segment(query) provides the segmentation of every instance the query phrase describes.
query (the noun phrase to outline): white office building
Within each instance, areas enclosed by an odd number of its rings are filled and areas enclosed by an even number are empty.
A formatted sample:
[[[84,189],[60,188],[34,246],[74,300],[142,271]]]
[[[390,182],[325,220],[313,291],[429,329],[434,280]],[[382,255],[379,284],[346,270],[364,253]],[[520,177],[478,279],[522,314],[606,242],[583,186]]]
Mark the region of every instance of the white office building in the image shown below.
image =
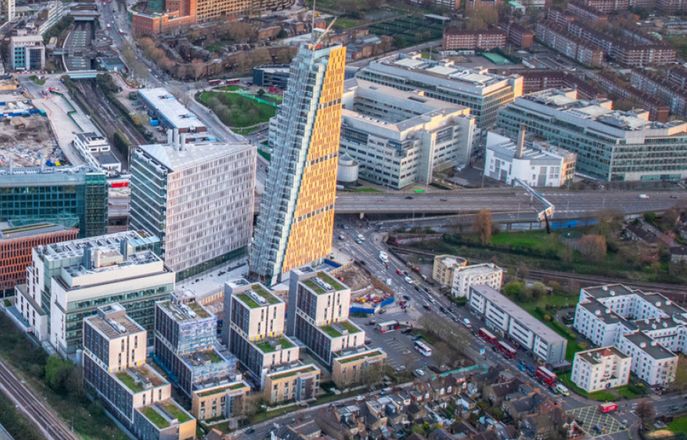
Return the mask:
[[[399,190],[415,183],[430,184],[434,173],[448,168],[465,166],[469,161],[475,128],[475,121],[467,107],[427,97],[423,91],[404,91],[363,80],[352,79],[346,82],[342,102],[341,151],[359,163],[359,178]]]
[[[495,289],[485,285],[471,286],[468,304],[472,311],[484,319],[486,326],[501,335],[506,336],[545,362],[554,366],[565,363],[567,340],[559,335]]]
[[[471,286],[484,285],[488,286],[497,291],[501,289],[503,278],[503,269],[492,263],[482,263],[468,266],[456,267],[453,273],[451,292],[454,297],[465,297],[469,295]]]
[[[583,288],[580,292],[580,296],[575,315],[574,328],[594,344],[600,346],[615,346],[623,353],[632,357],[632,371],[641,379],[652,385],[664,385],[674,380],[674,375],[678,357],[675,353],[687,353],[687,311],[659,293],[651,293],[631,289],[623,285],[616,284]]]
[[[423,58],[419,52],[393,55],[371,62],[356,74],[357,78],[407,91],[419,90],[424,92],[425,96],[471,108],[471,113],[476,119],[477,127],[481,129],[489,128],[495,123],[499,109],[523,94],[523,77],[518,75],[505,76],[489,73],[487,69],[462,67],[448,60],[436,61]]]
[[[23,35],[15,35],[10,38],[9,53],[10,51],[10,66],[11,70],[26,71],[42,70],[45,65],[45,47],[43,41],[43,37],[39,34],[25,34]]]
[[[0,25],[6,22],[14,21],[15,16],[15,0],[0,0]]]
[[[199,118],[181,103],[168,91],[161,87],[160,88],[142,89],[138,92],[141,99],[145,105],[153,115],[159,119],[163,127],[177,131],[182,134],[186,134],[189,139],[202,140],[207,136],[207,127],[201,122]]]
[[[505,135],[515,139],[522,126],[526,125],[528,135],[535,136],[551,144],[577,154],[576,172],[607,181],[634,181],[679,180],[687,178],[687,122],[676,120],[661,122],[649,120],[649,111],[640,110],[622,111],[613,109],[613,102],[609,100],[591,100],[578,99],[576,89],[547,89],[520,97],[499,111],[497,126]]]
[[[517,141],[517,143],[505,136],[492,132],[487,133],[484,173],[486,177],[501,181],[509,185],[518,180],[532,187],[562,187],[573,180],[575,169],[576,155],[564,149],[540,142],[526,142],[525,137],[525,132],[522,128]]]
[[[251,240],[254,206],[254,194],[256,158],[256,148],[248,143],[185,143],[185,135],[170,131],[170,144],[142,145],[132,154],[131,167],[131,202],[130,225],[131,229],[142,229],[160,237],[162,244],[162,254],[166,265],[182,279],[244,255]]]
[[[73,146],[86,161],[90,165],[95,168],[99,168],[106,172],[110,173],[121,172],[121,163],[113,154],[109,143],[106,138],[98,133],[92,132],[76,133],[73,142]]]
[[[467,265],[467,260],[461,257],[452,255],[445,254],[435,256],[433,262],[433,267],[432,278],[436,281],[443,287],[451,287],[453,282],[455,270],[460,267],[463,267]]]
[[[608,346],[579,352],[575,354],[571,376],[572,382],[585,391],[589,393],[622,386],[628,384],[631,368],[632,358],[612,346]]]
[[[48,342],[62,355],[72,357],[82,345],[82,318],[96,312],[97,307],[117,302],[123,306],[137,323],[147,329],[153,329],[155,301],[168,299],[174,288],[174,273],[165,268],[162,261],[154,252],[159,246],[159,240],[155,237],[143,236],[133,230],[119,233],[40,246],[33,249],[32,266],[27,268],[27,284],[17,287],[17,306],[27,324],[26,331],[32,333],[40,342]]]

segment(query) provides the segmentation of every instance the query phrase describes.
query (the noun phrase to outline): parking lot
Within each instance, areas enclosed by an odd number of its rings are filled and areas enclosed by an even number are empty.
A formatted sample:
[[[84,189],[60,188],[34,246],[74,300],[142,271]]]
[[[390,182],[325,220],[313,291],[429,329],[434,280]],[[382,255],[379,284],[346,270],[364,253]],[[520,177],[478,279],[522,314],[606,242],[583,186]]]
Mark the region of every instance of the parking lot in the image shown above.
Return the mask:
[[[371,340],[370,346],[382,348],[388,355],[388,364],[395,369],[406,369],[410,371],[420,368],[428,372],[427,366],[435,364],[430,357],[424,357],[414,349],[414,340],[412,334],[405,334],[400,331],[395,331],[384,333],[380,333],[373,325],[369,325],[369,321],[382,322],[396,320],[403,323],[408,321],[408,314],[401,312],[393,312],[366,318],[350,318],[365,330],[367,338]]]
[[[610,414],[604,414],[600,412],[598,406],[593,405],[568,410],[567,413],[572,416],[577,420],[582,423],[582,429],[591,437],[597,438],[602,436],[611,435],[627,430],[617,419]]]

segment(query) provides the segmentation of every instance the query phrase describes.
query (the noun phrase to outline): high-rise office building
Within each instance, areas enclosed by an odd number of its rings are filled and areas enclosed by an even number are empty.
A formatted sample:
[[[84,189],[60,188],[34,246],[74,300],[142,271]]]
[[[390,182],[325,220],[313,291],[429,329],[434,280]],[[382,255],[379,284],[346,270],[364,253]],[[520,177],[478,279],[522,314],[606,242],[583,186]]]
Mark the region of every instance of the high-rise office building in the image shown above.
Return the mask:
[[[174,288],[174,273],[164,268],[163,261],[153,252],[160,246],[157,237],[142,236],[134,230],[120,233],[41,246],[34,248],[32,265],[27,270],[27,283],[17,286],[17,305],[27,332],[32,332],[39,341],[47,341],[62,355],[72,357],[81,346],[83,318],[93,314],[99,306],[116,302],[120,303],[136,321],[146,329],[153,330],[155,301],[168,299]]]
[[[162,255],[167,266],[177,273],[178,279],[183,279],[234,258],[244,255],[251,239],[253,221],[256,148],[247,143],[185,143],[185,134],[172,131],[168,144],[143,145],[132,154],[132,163],[130,228],[141,229],[160,237],[162,244]]]
[[[340,46],[322,47],[319,42],[321,32],[314,32],[314,42],[302,46],[293,61],[283,102],[277,115],[270,122],[269,141],[273,151],[257,223],[255,238],[250,257],[250,270],[272,285],[292,269],[308,264],[324,257],[330,252],[333,230],[337,172],[346,50]]]
[[[85,390],[102,401],[106,409],[139,440],[185,440],[195,438],[196,420],[171,398],[171,385],[154,369],[146,364],[147,347],[146,343],[147,337],[145,329],[129,317],[121,305],[114,303],[97,308],[96,315],[86,317],[83,321],[83,380]]]
[[[154,357],[158,365],[166,371],[171,380],[192,402],[192,414],[199,420],[213,419],[219,417],[228,418],[242,413],[245,395],[251,388],[237,377],[235,357],[226,358],[216,350],[217,332],[217,318],[192,298],[186,298],[179,292],[168,301],[161,301],[156,304],[155,318]]]
[[[106,176],[103,172],[85,167],[54,167],[50,168],[16,168],[0,169],[0,221],[8,221],[17,226],[46,222],[61,224],[68,227],[79,227],[80,237],[85,237],[105,234],[108,220],[108,200]]]
[[[304,343],[312,354],[332,370],[332,379],[338,386],[345,387],[363,380],[367,371],[372,371],[372,366],[381,366],[387,355],[380,349],[372,349],[365,346],[365,332],[355,324],[348,320],[351,294],[350,288],[323,271],[317,271],[310,267],[292,270],[289,280],[289,301],[290,311],[287,324],[287,334],[296,338]]]
[[[679,180],[687,177],[687,122],[676,120],[663,123],[649,120],[649,112],[642,110],[621,111],[613,109],[613,102],[606,99],[593,101],[578,99],[576,89],[546,89],[519,98],[499,111],[498,126],[508,137],[515,139],[524,124],[528,133],[542,139],[553,145],[577,154],[576,171],[587,176],[610,181],[640,181]]]
[[[270,290],[260,283],[250,283],[244,280],[226,283],[224,291],[224,340],[229,349],[238,359],[241,365],[264,392],[264,397],[268,402],[275,403],[291,400],[310,400],[316,397],[320,378],[320,370],[312,364],[302,364],[299,359],[299,346],[284,334],[286,304]]]

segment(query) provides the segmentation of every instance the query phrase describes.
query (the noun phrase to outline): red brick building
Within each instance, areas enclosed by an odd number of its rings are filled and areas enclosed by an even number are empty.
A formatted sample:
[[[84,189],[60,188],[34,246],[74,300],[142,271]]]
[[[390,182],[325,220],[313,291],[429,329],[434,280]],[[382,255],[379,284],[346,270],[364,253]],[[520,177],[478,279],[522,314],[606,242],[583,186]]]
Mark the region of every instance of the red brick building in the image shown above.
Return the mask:
[[[506,46],[507,38],[506,32],[500,30],[466,31],[455,28],[446,28],[443,35],[442,48],[445,50],[489,50],[497,48],[503,48]]]
[[[15,286],[26,281],[26,268],[32,264],[32,247],[76,239],[80,230],[76,228],[69,228],[59,225],[44,223],[15,227],[11,227],[5,223],[0,231],[0,297],[13,295]]]
[[[534,33],[532,30],[528,29],[517,23],[513,22],[501,25],[507,34],[507,41],[514,46],[525,49],[530,48],[534,42]]]

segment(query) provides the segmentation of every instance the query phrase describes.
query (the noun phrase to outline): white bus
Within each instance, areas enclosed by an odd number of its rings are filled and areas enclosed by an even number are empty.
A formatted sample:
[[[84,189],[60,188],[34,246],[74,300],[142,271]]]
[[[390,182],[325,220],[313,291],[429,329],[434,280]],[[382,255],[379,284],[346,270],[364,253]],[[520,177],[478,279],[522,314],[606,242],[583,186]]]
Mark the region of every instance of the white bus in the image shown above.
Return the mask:
[[[414,348],[422,355],[426,357],[430,357],[432,354],[432,349],[428,345],[423,342],[419,340],[415,341]]]

